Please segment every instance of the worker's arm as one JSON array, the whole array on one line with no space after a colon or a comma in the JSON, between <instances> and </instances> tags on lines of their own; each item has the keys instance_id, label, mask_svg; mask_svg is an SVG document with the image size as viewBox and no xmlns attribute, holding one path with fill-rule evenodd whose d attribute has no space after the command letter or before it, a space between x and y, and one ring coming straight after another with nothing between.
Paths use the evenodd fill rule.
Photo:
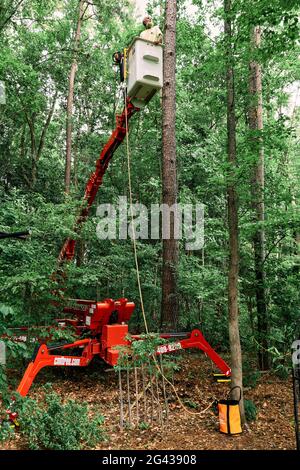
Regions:
<instances>
[{"instance_id":1,"label":"worker's arm","mask_svg":"<svg viewBox=\"0 0 300 470\"><path fill-rule=\"evenodd\" d=\"M156 28L156 35L157 33L155 44L162 44L163 42L163 34L159 27L158 26L154 27Z\"/></svg>"}]
</instances>

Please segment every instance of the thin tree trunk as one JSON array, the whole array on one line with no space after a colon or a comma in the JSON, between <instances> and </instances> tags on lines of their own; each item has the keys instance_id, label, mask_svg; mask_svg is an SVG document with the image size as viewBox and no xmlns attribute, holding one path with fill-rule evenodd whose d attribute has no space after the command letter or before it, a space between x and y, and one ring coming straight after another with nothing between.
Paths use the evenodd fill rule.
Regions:
<instances>
[{"instance_id":1,"label":"thin tree trunk","mask_svg":"<svg viewBox=\"0 0 300 470\"><path fill-rule=\"evenodd\" d=\"M232 381L232 386L239 386L243 391L242 378L242 356L240 340L239 325L238 290L239 262L239 245L238 222L238 198L235 186L236 160L236 120L235 97L234 70L233 44L232 21L231 17L232 13L231 0L224 0L225 20L225 35L226 47L227 69L226 79L227 87L227 143L228 161L230 169L229 180L227 187L228 209L229 241L229 261L228 284L228 306L229 336L231 355ZM242 422L245 422L244 405L242 396L240 407Z\"/></svg>"},{"instance_id":2,"label":"thin tree trunk","mask_svg":"<svg viewBox=\"0 0 300 470\"><path fill-rule=\"evenodd\" d=\"M80 239L78 243L77 251L76 256L76 265L77 267L81 267L84 263L85 245L85 243L83 239Z\"/></svg>"},{"instance_id":3,"label":"thin tree trunk","mask_svg":"<svg viewBox=\"0 0 300 470\"><path fill-rule=\"evenodd\" d=\"M54 98L47 117L43 128L40 137L39 141L38 148L35 147L35 151L33 160L32 165L31 180L32 188L34 188L36 183L37 177L38 163L42 154L45 144L47 132L51 122L54 113L58 92L56 91Z\"/></svg>"},{"instance_id":4,"label":"thin tree trunk","mask_svg":"<svg viewBox=\"0 0 300 470\"><path fill-rule=\"evenodd\" d=\"M255 271L255 275L256 281L255 285L257 317L257 324L259 348L258 355L259 367L263 370L268 369L269 365L268 342L268 324L265 285L265 271L264 267L265 251L265 233L263 225L265 217L264 200L264 151L261 133L263 130L263 113L262 90L262 80L261 67L255 57L250 63L249 91L250 95L249 118L249 126L252 133L251 140L251 144L256 154L256 162L253 169L252 194L253 202L253 208L255 216L255 221L258 227L255 232L253 239ZM260 27L254 27L252 34L252 49L255 54L260 46L261 38L261 31Z\"/></svg>"},{"instance_id":5,"label":"thin tree trunk","mask_svg":"<svg viewBox=\"0 0 300 470\"><path fill-rule=\"evenodd\" d=\"M36 186L38 163L42 154L45 144L47 132L51 122L54 113L58 92L56 92L51 106L48 113L45 123L43 126L39 140L36 134L36 129L35 124L36 116L33 112L31 116L25 111L25 115L26 119L29 129L30 134L31 150L31 175L30 179L24 172L23 176L29 188L32 189ZM25 145L25 134L23 134L21 142L21 146ZM25 155L25 148L21 148L21 152Z\"/></svg>"},{"instance_id":6,"label":"thin tree trunk","mask_svg":"<svg viewBox=\"0 0 300 470\"><path fill-rule=\"evenodd\" d=\"M67 100L67 109L66 132L66 150L65 173L65 191L68 195L70 191L71 177L71 163L72 141L72 121L74 98L74 87L75 79L77 68L77 61L76 54L80 40L82 20L84 15L84 0L80 0L79 5L79 14L78 18L77 27L74 40L74 58L71 67L69 77L69 88Z\"/></svg>"},{"instance_id":7,"label":"thin tree trunk","mask_svg":"<svg viewBox=\"0 0 300 470\"><path fill-rule=\"evenodd\" d=\"M175 129L176 111L176 84L175 80L176 58L176 22L177 4L176 0L166 0L165 25L164 71L163 108L163 135L162 139L163 147L163 166L162 171L163 203L170 207L177 202L177 183L176 160L176 133ZM179 253L178 240L175 240L174 225L174 221L175 217L171 214L170 226L170 238L163 241L162 291L162 297L161 326L173 328L177 328L178 316L177 274Z\"/></svg>"},{"instance_id":8,"label":"thin tree trunk","mask_svg":"<svg viewBox=\"0 0 300 470\"><path fill-rule=\"evenodd\" d=\"M296 166L296 162L291 159L289 154L289 150L292 146L293 140L292 134L289 138L288 143L289 144L285 154L286 165L287 167L287 172L290 183L291 204L295 211L297 211L297 198L295 194L295 180L294 167ZM298 84L297 90L295 94L294 102L291 110L290 123L290 127L294 127L296 118L297 117L298 103L300 92L300 87ZM294 253L295 253L299 260L296 266L300 267L300 232L297 228L294 233L295 247Z\"/></svg>"}]
</instances>

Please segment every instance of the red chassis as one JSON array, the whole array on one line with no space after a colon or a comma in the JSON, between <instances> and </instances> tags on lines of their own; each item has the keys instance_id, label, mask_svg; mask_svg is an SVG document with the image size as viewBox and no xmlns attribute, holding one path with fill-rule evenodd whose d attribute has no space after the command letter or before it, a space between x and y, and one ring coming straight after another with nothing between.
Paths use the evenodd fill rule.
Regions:
<instances>
[{"instance_id":1,"label":"red chassis","mask_svg":"<svg viewBox=\"0 0 300 470\"><path fill-rule=\"evenodd\" d=\"M117 364L120 350L115 348L123 345L130 346L131 342L125 339L128 333L128 325L119 325L105 325L103 332L103 338L101 342L95 339L84 339L76 341L72 343L53 347L42 344L39 348L35 357L29 364L19 385L16 391L22 396L26 396L36 376L41 369L48 366L67 366L83 367L88 366L94 356L98 355L110 365L113 366ZM224 360L219 356L204 338L200 330L195 329L190 333L188 333L186 338L159 346L156 351L157 355L173 352L177 350L195 348L201 350L208 355L222 373L226 376L230 376L231 370ZM65 351L74 348L82 348L82 355L65 355L53 353L55 351ZM173 337L170 333L169 337Z\"/></svg>"}]
</instances>

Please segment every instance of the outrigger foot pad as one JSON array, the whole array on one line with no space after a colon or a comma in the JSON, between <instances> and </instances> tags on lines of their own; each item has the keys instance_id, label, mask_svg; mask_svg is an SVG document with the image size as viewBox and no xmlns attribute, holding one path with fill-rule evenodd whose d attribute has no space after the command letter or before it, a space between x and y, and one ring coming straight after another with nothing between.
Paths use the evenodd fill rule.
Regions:
<instances>
[{"instance_id":1,"label":"outrigger foot pad","mask_svg":"<svg viewBox=\"0 0 300 470\"><path fill-rule=\"evenodd\" d=\"M225 375L226 374L218 373L214 373L213 375L215 379L218 383L229 383L231 382L231 378Z\"/></svg>"}]
</instances>

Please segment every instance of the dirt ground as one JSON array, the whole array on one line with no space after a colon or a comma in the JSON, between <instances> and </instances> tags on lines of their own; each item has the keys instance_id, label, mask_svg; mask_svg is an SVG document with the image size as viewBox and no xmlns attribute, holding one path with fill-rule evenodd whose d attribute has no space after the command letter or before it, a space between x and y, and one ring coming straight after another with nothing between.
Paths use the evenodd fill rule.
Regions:
<instances>
[{"instance_id":1,"label":"dirt ground","mask_svg":"<svg viewBox=\"0 0 300 470\"><path fill-rule=\"evenodd\" d=\"M105 418L104 424L106 439L96 449L105 449L186 450L295 450L295 438L293 424L293 395L291 382L282 380L270 374L263 374L254 388L245 388L245 398L253 401L257 409L257 420L249 423L249 427L242 435L232 437L218 433L218 420L210 407L203 415L192 415L185 412L170 391L167 393L169 400L169 419L162 424L157 421L152 423L147 429L142 429L143 425L134 429L126 429L121 432L119 427L120 413L117 373L107 370L97 363L85 370L42 372L31 391L29 396L38 397L42 392L41 384L51 381L54 390L66 399L70 398L88 402L91 411L100 412ZM217 384L212 378L210 362L202 354L194 353L185 356L180 369L176 374L174 383L181 400L186 403L191 412L204 410L211 402L213 397L225 398L229 388L229 384ZM22 438L18 434L15 439L0 445L0 449L22 449L26 448Z\"/></svg>"}]
</instances>

